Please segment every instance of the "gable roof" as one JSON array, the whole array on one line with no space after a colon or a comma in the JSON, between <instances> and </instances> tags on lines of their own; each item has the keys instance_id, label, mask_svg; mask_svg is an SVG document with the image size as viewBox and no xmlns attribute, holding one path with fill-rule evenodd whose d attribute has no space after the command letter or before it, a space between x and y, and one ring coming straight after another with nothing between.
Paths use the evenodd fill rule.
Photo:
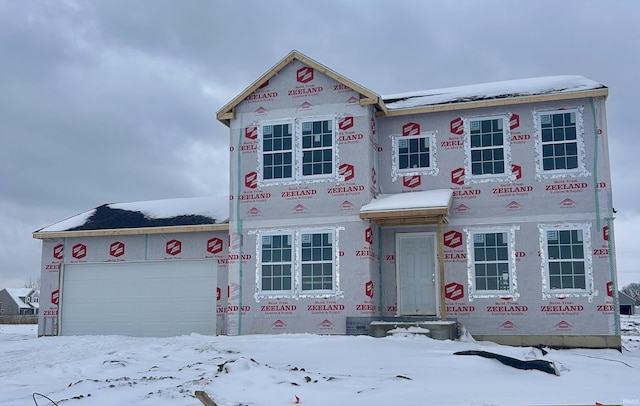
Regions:
<instances>
[{"instance_id":1,"label":"gable roof","mask_svg":"<svg viewBox=\"0 0 640 406\"><path fill-rule=\"evenodd\" d=\"M31 288L6 288L4 289L11 298L19 308L32 308L20 298L30 296L35 290Z\"/></svg>"},{"instance_id":2,"label":"gable roof","mask_svg":"<svg viewBox=\"0 0 640 406\"><path fill-rule=\"evenodd\" d=\"M350 80L327 67L301 53L293 49L287 56L280 61L273 67L261 76L242 92L217 112L217 119L229 127L231 119L235 118L235 107L256 90L264 83L279 72L291 62L297 60L314 69L326 75L360 94L360 105L375 105L378 110L386 110L381 98L379 95Z\"/></svg>"},{"instance_id":3,"label":"gable roof","mask_svg":"<svg viewBox=\"0 0 640 406\"><path fill-rule=\"evenodd\" d=\"M528 103L589 97L608 97L608 88L604 85L581 76L570 75L541 77L445 88L381 96L363 87L294 49L284 58L217 112L217 119L228 126L235 117L235 107L268 80L284 68L293 60L297 60L360 93L360 105L375 105L378 117L426 113L430 112Z\"/></svg>"},{"instance_id":4,"label":"gable roof","mask_svg":"<svg viewBox=\"0 0 640 406\"><path fill-rule=\"evenodd\" d=\"M177 232L223 230L228 228L228 199L221 197L217 198L209 197L183 198L112 204L105 204L58 222L34 232L32 237L41 239L48 238L111 234L139 234L144 233Z\"/></svg>"}]
</instances>

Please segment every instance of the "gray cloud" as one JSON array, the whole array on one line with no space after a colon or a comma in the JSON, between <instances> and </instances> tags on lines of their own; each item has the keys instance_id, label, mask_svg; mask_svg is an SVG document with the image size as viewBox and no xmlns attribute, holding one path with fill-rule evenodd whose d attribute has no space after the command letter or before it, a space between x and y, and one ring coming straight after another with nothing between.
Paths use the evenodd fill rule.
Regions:
<instances>
[{"instance_id":1,"label":"gray cloud","mask_svg":"<svg viewBox=\"0 0 640 406\"><path fill-rule=\"evenodd\" d=\"M615 205L627 223L617 228L620 251L618 262L626 278L640 280L638 256L624 244L640 223L637 207L638 142L634 122L639 87L635 75L640 56L639 33L640 4L634 1L606 2L576 0L559 2L550 0L532 2L486 1L342 1L302 2L293 0L195 1L184 2L164 0L130 2L118 0L44 2L29 0L0 3L0 132L0 288L37 275L40 261L39 242L31 239L31 231L103 203L227 193L228 129L215 120L215 112L294 48L373 91L384 94L519 78L563 74L580 74L609 85L608 118Z\"/></svg>"}]
</instances>

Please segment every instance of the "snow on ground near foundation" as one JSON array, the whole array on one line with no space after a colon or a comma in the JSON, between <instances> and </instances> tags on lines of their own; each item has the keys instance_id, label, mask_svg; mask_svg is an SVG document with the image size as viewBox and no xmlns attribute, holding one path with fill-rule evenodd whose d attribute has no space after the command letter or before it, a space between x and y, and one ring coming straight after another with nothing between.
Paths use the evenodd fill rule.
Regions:
<instances>
[{"instance_id":1,"label":"snow on ground near foundation","mask_svg":"<svg viewBox=\"0 0 640 406\"><path fill-rule=\"evenodd\" d=\"M305 334L230 336L212 336L192 335L169 338L140 338L117 336L36 337L36 327L0 325L0 404L7 406L34 405L33 392L43 394L62 405L202 405L193 395L196 390L205 390L219 406L295 404L297 396L301 405L538 405L565 404L640 404L640 336L624 336L624 351L575 349L571 350L552 350L544 357L539 349L502 346L486 342L437 341L418 335L396 335L384 338L361 336L328 336ZM534 370L524 371L508 367L495 360L472 356L455 356L453 352L474 349L494 352L522 359L545 359L555 362L562 374L557 376ZM623 334L638 334L640 319L623 316ZM49 404L45 398L35 397L39 405Z\"/></svg>"}]
</instances>

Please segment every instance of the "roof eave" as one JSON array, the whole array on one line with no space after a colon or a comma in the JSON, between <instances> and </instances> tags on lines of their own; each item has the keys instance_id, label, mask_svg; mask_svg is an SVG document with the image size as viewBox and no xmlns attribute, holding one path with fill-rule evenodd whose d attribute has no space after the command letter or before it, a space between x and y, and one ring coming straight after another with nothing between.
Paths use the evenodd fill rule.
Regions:
<instances>
[{"instance_id":1,"label":"roof eave","mask_svg":"<svg viewBox=\"0 0 640 406\"><path fill-rule=\"evenodd\" d=\"M538 95L481 100L468 102L457 102L402 109L389 109L385 112L381 111L376 112L376 116L381 117L401 116L403 115L427 113L468 109L486 107L490 107L541 102L561 100L568 100L581 98L598 97L608 97L608 88L604 87L602 88L573 92Z\"/></svg>"},{"instance_id":2,"label":"roof eave","mask_svg":"<svg viewBox=\"0 0 640 406\"><path fill-rule=\"evenodd\" d=\"M219 224L210 224L200 225L178 226L148 227L111 229L91 230L59 231L37 231L32 234L33 238L42 240L47 239L63 238L84 237L107 236L130 235L158 234L163 233L185 233L196 232L219 231L226 231L230 228L228 223L223 223Z\"/></svg>"}]
</instances>

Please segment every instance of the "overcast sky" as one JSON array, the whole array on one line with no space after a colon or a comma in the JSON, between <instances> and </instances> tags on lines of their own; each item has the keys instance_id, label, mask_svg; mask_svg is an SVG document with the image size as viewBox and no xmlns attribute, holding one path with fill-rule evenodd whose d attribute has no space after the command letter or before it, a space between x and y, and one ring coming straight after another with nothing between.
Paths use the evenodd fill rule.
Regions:
<instances>
[{"instance_id":1,"label":"overcast sky","mask_svg":"<svg viewBox=\"0 0 640 406\"><path fill-rule=\"evenodd\" d=\"M608 128L613 184L619 285L640 281L640 249L635 241L640 227L639 183L640 167L640 135L634 126L640 110L640 1L537 0L524 1L294 0L251 1L113 0L96 1L0 0L0 287L22 287L26 279L39 277L42 241L32 239L32 231L105 203L228 194L228 129L215 119L215 113L294 48L376 93L387 94L531 77L571 74L582 75L609 86Z\"/></svg>"}]
</instances>

